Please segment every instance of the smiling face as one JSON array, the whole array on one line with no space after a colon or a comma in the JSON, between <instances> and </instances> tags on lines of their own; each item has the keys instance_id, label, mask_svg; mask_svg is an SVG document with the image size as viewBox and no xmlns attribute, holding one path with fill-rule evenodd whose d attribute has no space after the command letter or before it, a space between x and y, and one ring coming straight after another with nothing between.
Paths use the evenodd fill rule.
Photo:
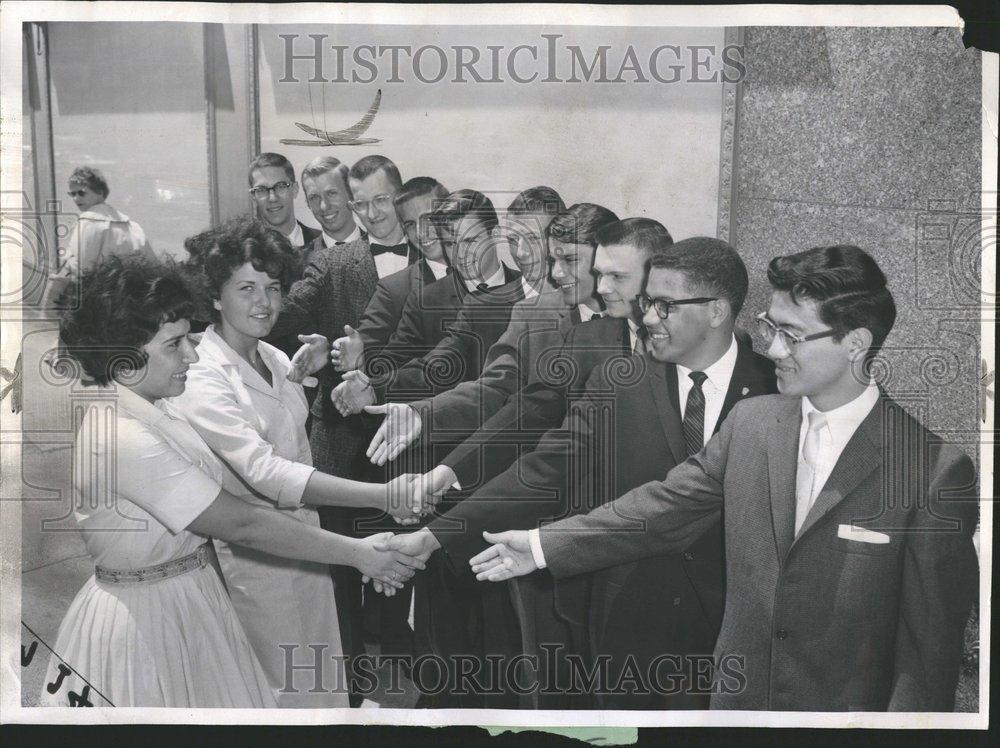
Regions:
<instances>
[{"instance_id":1,"label":"smiling face","mask_svg":"<svg viewBox=\"0 0 1000 748\"><path fill-rule=\"evenodd\" d=\"M355 203L364 206L357 214L365 228L374 240L384 244L393 244L401 241L403 234L396 212L391 200L397 189L381 168L362 180L351 178L349 180Z\"/></svg>"},{"instance_id":2,"label":"smiling face","mask_svg":"<svg viewBox=\"0 0 1000 748\"><path fill-rule=\"evenodd\" d=\"M397 217L410 244L418 249L426 259L441 262L445 262L445 254L444 249L436 232L427 217L433 210L434 197L430 194L414 197L396 206Z\"/></svg>"},{"instance_id":3,"label":"smiling face","mask_svg":"<svg viewBox=\"0 0 1000 748\"><path fill-rule=\"evenodd\" d=\"M190 365L198 361L198 356L188 334L191 325L188 320L183 319L163 324L152 339L142 347L147 357L146 364L138 374L135 384L127 385L131 391L150 402L163 398L176 396L182 394L186 385L186 373Z\"/></svg>"},{"instance_id":4,"label":"smiling face","mask_svg":"<svg viewBox=\"0 0 1000 748\"><path fill-rule=\"evenodd\" d=\"M548 242L549 246L549 259L552 268L551 273L552 280L562 293L565 303L571 307L575 307L593 297L596 289L596 279L593 269L595 249L588 244L568 243L551 237Z\"/></svg>"},{"instance_id":5,"label":"smiling face","mask_svg":"<svg viewBox=\"0 0 1000 748\"><path fill-rule=\"evenodd\" d=\"M511 254L526 282L536 287L540 286L546 274L548 253L545 238L545 230L555 216L550 214L506 214L501 217L501 223L510 248Z\"/></svg>"},{"instance_id":6,"label":"smiling face","mask_svg":"<svg viewBox=\"0 0 1000 748\"><path fill-rule=\"evenodd\" d=\"M848 332L839 342L832 336L795 344L791 351L782 343L780 334L775 336L765 355L775 362L778 390L782 394L809 398L818 409L825 410L848 401L867 384L855 375L853 364L858 362L870 344L870 334L865 330ZM820 319L817 302L801 298L796 302L785 291L773 291L767 316L774 324L800 336L804 336L829 330L829 326Z\"/></svg>"},{"instance_id":7,"label":"smiling face","mask_svg":"<svg viewBox=\"0 0 1000 748\"><path fill-rule=\"evenodd\" d=\"M480 282L485 278L487 267L491 265L490 256L495 260L495 246L498 240L498 230L488 228L477 216L462 216L459 221L440 227L439 236L450 265L464 280Z\"/></svg>"},{"instance_id":8,"label":"smiling face","mask_svg":"<svg viewBox=\"0 0 1000 748\"><path fill-rule=\"evenodd\" d=\"M274 166L265 166L253 170L251 177L251 188L263 187L270 188L283 184L288 184L288 188L270 190L261 198L254 198L258 217L270 226L288 235L295 227L294 201L298 193L298 186L282 167Z\"/></svg>"},{"instance_id":9,"label":"smiling face","mask_svg":"<svg viewBox=\"0 0 1000 748\"><path fill-rule=\"evenodd\" d=\"M348 206L349 197L347 186L335 171L328 171L313 177L304 177L303 186L308 207L327 235L342 241L355 230L354 214Z\"/></svg>"},{"instance_id":10,"label":"smiling face","mask_svg":"<svg viewBox=\"0 0 1000 748\"><path fill-rule=\"evenodd\" d=\"M104 202L105 197L83 183L71 181L68 185L68 190L72 198L78 209L82 212L89 210L96 205Z\"/></svg>"},{"instance_id":11,"label":"smiling face","mask_svg":"<svg viewBox=\"0 0 1000 748\"><path fill-rule=\"evenodd\" d=\"M717 306L719 302L672 306L667 319L661 319L652 305L641 320L648 331L648 343L653 357L660 361L667 361L691 368L701 368L705 350L710 345L709 336L725 319L719 316ZM714 296L705 290L690 282L683 272L664 268L652 268L649 273L645 294L652 299L679 300Z\"/></svg>"},{"instance_id":12,"label":"smiling face","mask_svg":"<svg viewBox=\"0 0 1000 748\"><path fill-rule=\"evenodd\" d=\"M265 272L256 270L250 262L246 262L234 271L220 289L220 298L213 301L214 308L219 311L221 319L218 329L221 336L237 351L252 345L269 334L281 310L282 294L280 281L269 276Z\"/></svg>"},{"instance_id":13,"label":"smiling face","mask_svg":"<svg viewBox=\"0 0 1000 748\"><path fill-rule=\"evenodd\" d=\"M597 274L597 292L603 299L609 316L620 318L631 317L639 322L639 313L635 298L641 291L645 273L646 253L631 245L621 245L597 246L593 267Z\"/></svg>"}]
</instances>

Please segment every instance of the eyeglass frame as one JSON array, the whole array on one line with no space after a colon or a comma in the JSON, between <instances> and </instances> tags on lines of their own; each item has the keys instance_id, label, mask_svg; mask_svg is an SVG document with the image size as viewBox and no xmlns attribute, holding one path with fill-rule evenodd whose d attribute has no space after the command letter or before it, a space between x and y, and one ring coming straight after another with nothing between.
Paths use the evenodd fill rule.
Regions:
<instances>
[{"instance_id":1,"label":"eyeglass frame","mask_svg":"<svg viewBox=\"0 0 1000 748\"><path fill-rule=\"evenodd\" d=\"M393 202L394 195L387 193L383 193L374 196L369 200L362 201L350 200L347 203L348 207L354 212L360 215L367 213L368 206L379 201L388 201L389 207L393 206ZM379 208L379 210L386 210L386 208ZM364 209L359 208L364 204Z\"/></svg>"},{"instance_id":2,"label":"eyeglass frame","mask_svg":"<svg viewBox=\"0 0 1000 748\"><path fill-rule=\"evenodd\" d=\"M754 316L757 323L758 331L770 345L777 336L782 336L782 344L789 353L794 353L798 346L804 343L841 334L841 330L829 329L824 331L803 336L795 334L776 324L767 316L767 312L761 312ZM765 328L771 332L764 332Z\"/></svg>"},{"instance_id":3,"label":"eyeglass frame","mask_svg":"<svg viewBox=\"0 0 1000 748\"><path fill-rule=\"evenodd\" d=\"M276 197L284 197L290 189L294 186L295 182L281 181L271 186L259 185L249 188L248 192L253 199L259 201L263 201L268 199L273 192Z\"/></svg>"},{"instance_id":4,"label":"eyeglass frame","mask_svg":"<svg viewBox=\"0 0 1000 748\"><path fill-rule=\"evenodd\" d=\"M665 320L669 318L672 307L692 304L706 303L719 300L718 297L695 297L687 299L671 300L651 297L644 293L636 294L635 299L642 313L646 314L650 308L655 308L657 315L661 320ZM649 301L648 305L644 305L644 300ZM665 313L660 310L665 307Z\"/></svg>"},{"instance_id":5,"label":"eyeglass frame","mask_svg":"<svg viewBox=\"0 0 1000 748\"><path fill-rule=\"evenodd\" d=\"M67 194L69 197L74 198L78 196L82 197L87 194L88 188L82 188L84 189L72 190L68 191Z\"/></svg>"}]
</instances>

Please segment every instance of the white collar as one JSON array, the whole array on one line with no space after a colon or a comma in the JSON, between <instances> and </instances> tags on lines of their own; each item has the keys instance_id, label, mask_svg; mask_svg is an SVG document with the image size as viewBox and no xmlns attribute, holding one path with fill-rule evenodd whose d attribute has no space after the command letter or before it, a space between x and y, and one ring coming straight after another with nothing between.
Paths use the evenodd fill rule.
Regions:
<instances>
[{"instance_id":1,"label":"white collar","mask_svg":"<svg viewBox=\"0 0 1000 748\"><path fill-rule=\"evenodd\" d=\"M585 304L581 303L577 307L579 311L581 322L585 322L593 319L595 315L603 315L603 312L593 310L593 309Z\"/></svg>"},{"instance_id":2,"label":"white collar","mask_svg":"<svg viewBox=\"0 0 1000 748\"><path fill-rule=\"evenodd\" d=\"M288 234L286 236L293 247L297 248L303 246L305 242L304 236L301 225L296 221L293 230Z\"/></svg>"},{"instance_id":3,"label":"white collar","mask_svg":"<svg viewBox=\"0 0 1000 748\"><path fill-rule=\"evenodd\" d=\"M435 279L438 280L446 276L448 267L447 263L435 260L432 260L425 257L424 260L431 271Z\"/></svg>"},{"instance_id":4,"label":"white collar","mask_svg":"<svg viewBox=\"0 0 1000 748\"><path fill-rule=\"evenodd\" d=\"M488 278L483 281L490 289L504 285L506 277L504 273L504 265L501 263L497 271ZM479 284L475 281L466 280L462 279L470 293L477 291Z\"/></svg>"},{"instance_id":5,"label":"white collar","mask_svg":"<svg viewBox=\"0 0 1000 748\"><path fill-rule=\"evenodd\" d=\"M338 244L349 244L359 240L361 237L361 232L360 228L356 224L354 230L346 239L340 240L336 239L327 234L324 229L322 234L324 245L328 248L332 247Z\"/></svg>"},{"instance_id":6,"label":"white collar","mask_svg":"<svg viewBox=\"0 0 1000 748\"><path fill-rule=\"evenodd\" d=\"M522 275L521 279L521 284L523 292L523 298L530 299L539 296L539 291L537 287L531 283Z\"/></svg>"},{"instance_id":7,"label":"white collar","mask_svg":"<svg viewBox=\"0 0 1000 748\"><path fill-rule=\"evenodd\" d=\"M728 387L735 367L738 354L738 347L734 336L732 337L730 346L722 356L709 366L702 370L706 376L709 383L719 391L725 391ZM677 370L678 380L689 377L692 370L677 363Z\"/></svg>"},{"instance_id":8,"label":"white collar","mask_svg":"<svg viewBox=\"0 0 1000 748\"><path fill-rule=\"evenodd\" d=\"M823 412L832 433L836 439L846 434L849 438L861 423L870 413L880 398L880 392L878 388L873 382L869 382L866 388L854 399L836 408L826 411L821 411L812 404L808 397L802 397L802 415L804 423L808 421L808 417L811 412Z\"/></svg>"}]
</instances>

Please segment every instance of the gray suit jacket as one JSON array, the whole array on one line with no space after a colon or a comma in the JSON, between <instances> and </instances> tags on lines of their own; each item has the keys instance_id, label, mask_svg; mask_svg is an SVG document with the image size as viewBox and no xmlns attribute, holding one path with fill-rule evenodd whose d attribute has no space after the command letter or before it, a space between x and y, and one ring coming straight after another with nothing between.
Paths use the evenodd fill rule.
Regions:
<instances>
[{"instance_id":1,"label":"gray suit jacket","mask_svg":"<svg viewBox=\"0 0 1000 748\"><path fill-rule=\"evenodd\" d=\"M927 430L890 398L884 396L851 438L800 530L794 538L795 487L801 407L799 398L767 396L739 402L705 449L672 470L663 481L650 482L591 512L544 527L540 534L548 568L559 578L658 554L682 551L723 513L726 557L726 604L715 652L717 669L712 708L831 711L862 710L948 711L952 710L965 622L978 585L976 556L971 538L977 522L976 475L971 459ZM882 533L889 543L863 542L845 528L851 525Z\"/></svg>"}]
</instances>

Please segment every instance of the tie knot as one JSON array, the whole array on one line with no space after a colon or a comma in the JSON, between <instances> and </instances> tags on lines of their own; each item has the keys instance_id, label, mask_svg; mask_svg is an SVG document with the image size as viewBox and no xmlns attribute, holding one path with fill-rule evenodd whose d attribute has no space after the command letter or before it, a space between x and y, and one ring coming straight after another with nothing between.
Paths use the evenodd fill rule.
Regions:
<instances>
[{"instance_id":1,"label":"tie knot","mask_svg":"<svg viewBox=\"0 0 1000 748\"><path fill-rule=\"evenodd\" d=\"M693 371L689 373L689 377L694 384L694 386L700 389L703 384L707 379L707 375L702 371Z\"/></svg>"},{"instance_id":2,"label":"tie knot","mask_svg":"<svg viewBox=\"0 0 1000 748\"><path fill-rule=\"evenodd\" d=\"M490 286L485 283L479 283L476 287L477 292L486 292L490 290Z\"/></svg>"},{"instance_id":3,"label":"tie knot","mask_svg":"<svg viewBox=\"0 0 1000 748\"><path fill-rule=\"evenodd\" d=\"M816 431L823 428L827 423L827 417L825 413L814 410L808 414L808 419L809 423L808 427L810 431Z\"/></svg>"}]
</instances>

